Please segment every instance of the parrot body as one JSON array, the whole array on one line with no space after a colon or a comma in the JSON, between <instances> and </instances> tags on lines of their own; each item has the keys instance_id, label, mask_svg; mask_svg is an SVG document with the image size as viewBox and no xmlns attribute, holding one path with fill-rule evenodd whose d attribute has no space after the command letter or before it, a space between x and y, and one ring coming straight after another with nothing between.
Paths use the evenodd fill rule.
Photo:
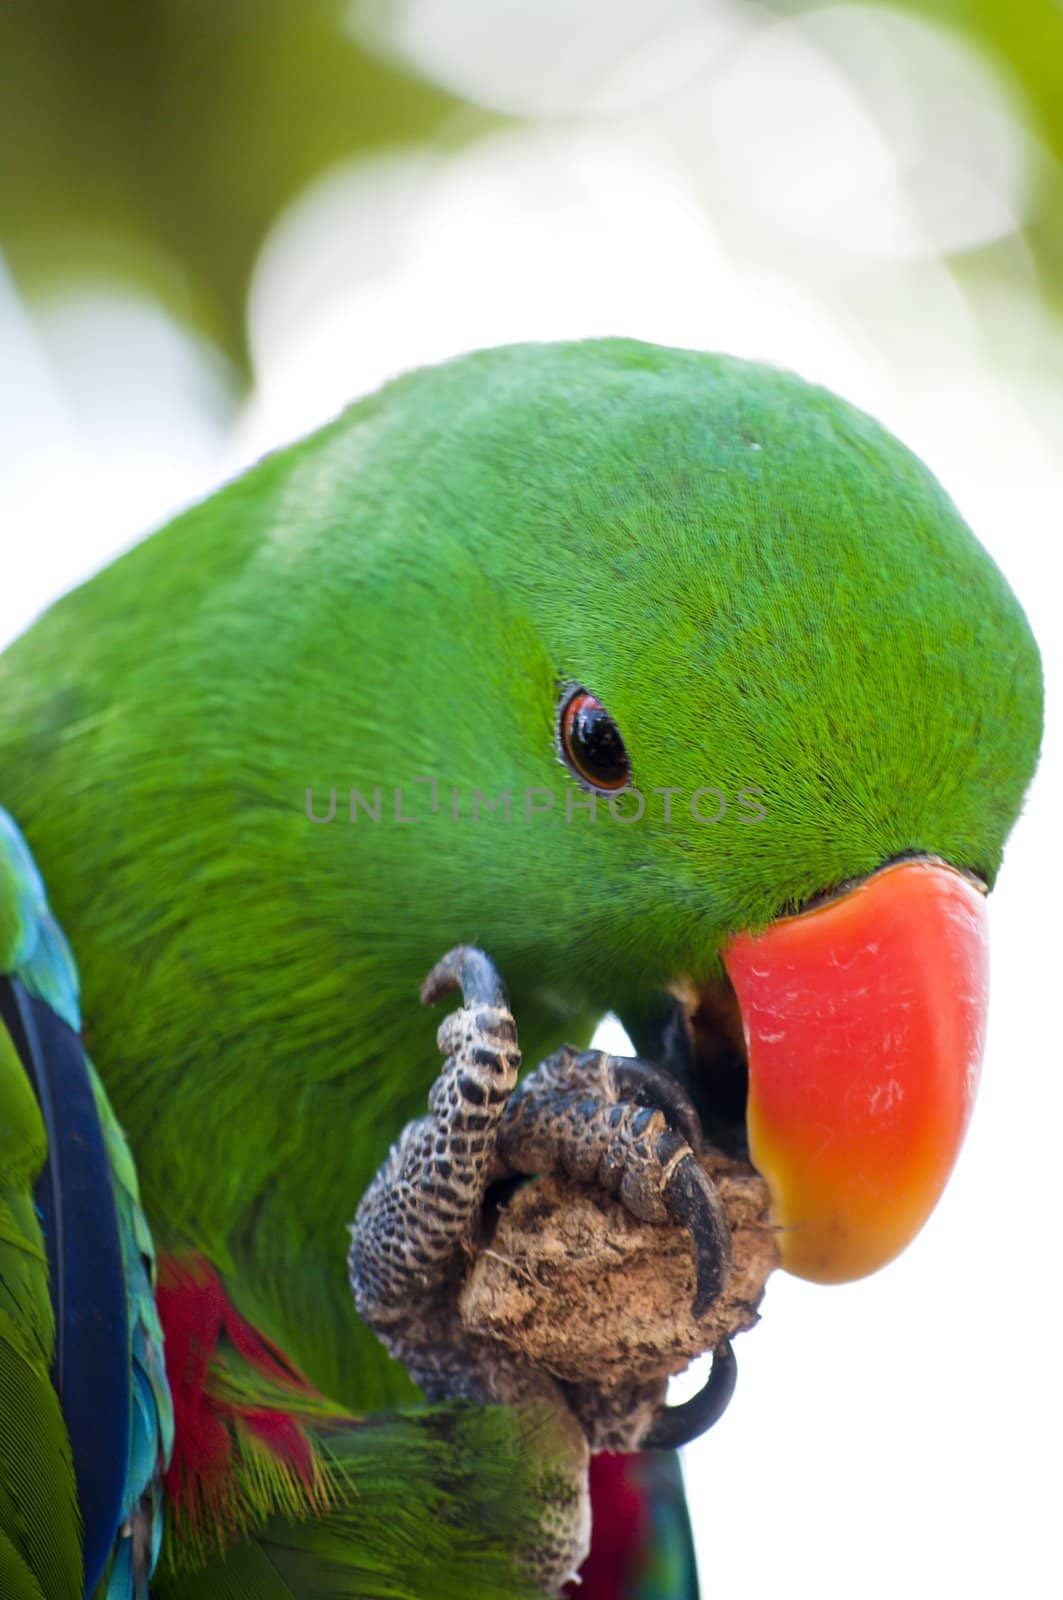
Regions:
<instances>
[{"instance_id":1,"label":"parrot body","mask_svg":"<svg viewBox=\"0 0 1063 1600\"><path fill-rule=\"evenodd\" d=\"M516 1425L444 1408L430 1439L407 1417L386 1430L353 1426L355 1415L411 1402L413 1386L355 1315L344 1266L347 1222L400 1127L423 1111L436 1023L411 1002L428 967L456 941L485 946L504 971L529 1062L613 1009L636 1025L677 981L718 979L725 941L909 855L938 859L991 885L1037 755L1041 689L1036 649L1017 601L929 473L869 418L794 377L737 361L617 341L490 351L401 379L180 517L56 605L0 659L0 797L27 838L81 972L81 1037L130 1148L155 1249L176 1414L168 1529L153 1595L360 1595L356 1529L409 1515L403 1539L421 1540L414 1505L450 1448L463 1459L460 1499L474 1509L488 1454L513 1453L491 1516L505 1545L504 1489L521 1479ZM592 691L621 729L646 816L627 825L563 759L558 703L577 685ZM27 1196L43 1151L37 1126L13 1165L13 1229L38 1263L32 1310L40 1393L51 1338ZM362 1472L382 1487L352 1513L338 1485ZM726 816L710 826L687 803L707 787L725 797ZM9 944L5 971L36 994L24 957ZM8 1376L2 1411L29 1404L21 1378ZM56 1435L54 1473L69 1507L70 1468ZM70 1028L78 1018L42 981L41 992ZM761 820L738 801L754 789ZM156 1446L165 1455L165 1396Z\"/></svg>"}]
</instances>

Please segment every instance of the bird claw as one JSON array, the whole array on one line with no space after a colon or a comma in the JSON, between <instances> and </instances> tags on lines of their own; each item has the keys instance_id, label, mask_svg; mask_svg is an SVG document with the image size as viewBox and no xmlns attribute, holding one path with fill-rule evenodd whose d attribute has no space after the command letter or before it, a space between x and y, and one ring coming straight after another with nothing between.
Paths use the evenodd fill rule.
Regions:
<instances>
[{"instance_id":1,"label":"bird claw","mask_svg":"<svg viewBox=\"0 0 1063 1600\"><path fill-rule=\"evenodd\" d=\"M684 1402L675 1406L661 1405L653 1421L638 1441L642 1450L677 1449L705 1433L721 1418L734 1393L737 1381L737 1364L730 1341L724 1340L714 1349L711 1373L700 1391Z\"/></svg>"},{"instance_id":2,"label":"bird claw","mask_svg":"<svg viewBox=\"0 0 1063 1600\"><path fill-rule=\"evenodd\" d=\"M658 1108L696 1154L701 1152L703 1140L699 1116L683 1087L670 1073L638 1057L624 1058L613 1057L613 1075L618 1091L625 1100ZM585 1052L581 1060L598 1052Z\"/></svg>"},{"instance_id":3,"label":"bird claw","mask_svg":"<svg viewBox=\"0 0 1063 1600\"><path fill-rule=\"evenodd\" d=\"M705 1315L726 1286L732 1262L731 1236L725 1213L717 1192L689 1151L673 1168L665 1193L665 1202L673 1219L687 1229L694 1245L696 1269L696 1286L692 1309L695 1319Z\"/></svg>"},{"instance_id":4,"label":"bird claw","mask_svg":"<svg viewBox=\"0 0 1063 1600\"><path fill-rule=\"evenodd\" d=\"M423 982L420 992L421 1003L427 1006L432 1005L448 992L456 988L461 990L463 1007L480 1006L508 1009L508 997L505 985L495 964L482 950L472 946L456 946L437 962Z\"/></svg>"},{"instance_id":5,"label":"bird claw","mask_svg":"<svg viewBox=\"0 0 1063 1600\"><path fill-rule=\"evenodd\" d=\"M560 1174L606 1189L642 1222L682 1225L693 1241L695 1260L694 1316L702 1316L721 1294L731 1269L731 1234L720 1198L697 1160L702 1140L698 1117L684 1088L668 1073L646 1061L562 1046L517 1087L518 1040L503 980L483 951L460 945L434 966L421 991L425 1004L458 987L464 1003L444 1018L436 1036L445 1060L428 1096L428 1116L406 1126L363 1198L352 1231L350 1278L359 1311L429 1396L514 1401L561 1393L548 1372L463 1327L457 1303L490 1185L509 1176ZM564 1387L568 1400L592 1448L668 1448L697 1436L721 1415L734 1388L735 1366L729 1343L718 1343L711 1376L701 1394L677 1408L662 1404L663 1378L607 1392L589 1384Z\"/></svg>"},{"instance_id":6,"label":"bird claw","mask_svg":"<svg viewBox=\"0 0 1063 1600\"><path fill-rule=\"evenodd\" d=\"M559 1171L581 1182L596 1182L619 1199L634 1216L651 1223L672 1220L689 1231L695 1250L696 1284L693 1306L695 1318L704 1315L726 1286L732 1261L730 1228L719 1196L695 1159L702 1142L696 1113L682 1088L664 1072L637 1058L618 1058L599 1051L576 1052L565 1045L532 1073L511 1097L499 1130L498 1157L503 1172L531 1174Z\"/></svg>"}]
</instances>

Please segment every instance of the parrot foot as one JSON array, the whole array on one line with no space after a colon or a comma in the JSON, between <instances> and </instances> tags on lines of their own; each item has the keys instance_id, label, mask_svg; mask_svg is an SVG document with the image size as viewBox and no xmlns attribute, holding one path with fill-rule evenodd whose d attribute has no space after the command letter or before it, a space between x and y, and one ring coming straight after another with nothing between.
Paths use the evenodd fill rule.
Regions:
<instances>
[{"instance_id":1,"label":"parrot foot","mask_svg":"<svg viewBox=\"0 0 1063 1600\"><path fill-rule=\"evenodd\" d=\"M506 1172L532 1175L559 1171L578 1181L600 1184L641 1221L661 1223L671 1220L688 1229L694 1245L696 1267L695 1316L703 1316L725 1287L732 1263L731 1229L717 1192L694 1157L702 1144L697 1114L680 1085L666 1073L637 1058L618 1058L594 1049L579 1053L564 1045L538 1067L508 1100L498 1135L498 1159Z\"/></svg>"},{"instance_id":2,"label":"parrot foot","mask_svg":"<svg viewBox=\"0 0 1063 1600\"><path fill-rule=\"evenodd\" d=\"M421 990L426 1004L460 986L464 1004L443 1020L436 1037L445 1062L428 1096L429 1115L405 1127L361 1201L351 1232L349 1274L357 1310L431 1400L463 1399L511 1405L535 1419L536 1508L529 1518L529 1546L520 1558L546 1593L554 1594L579 1566L588 1540L587 1468L591 1449L670 1448L706 1429L723 1411L734 1385L734 1360L726 1341L717 1344L711 1378L700 1396L674 1409L664 1405L666 1379L630 1382L605 1390L593 1383L566 1383L503 1342L464 1326L459 1303L470 1261L489 1240L484 1210L490 1186L516 1175L565 1174L578 1182L602 1186L643 1222L678 1223L691 1234L695 1252L694 1314L700 1316L722 1291L731 1268L731 1233L720 1199L695 1158L701 1142L698 1118L686 1094L670 1075L643 1061L562 1046L517 1089L518 1039L502 979L484 952L459 946L434 967Z\"/></svg>"}]
</instances>

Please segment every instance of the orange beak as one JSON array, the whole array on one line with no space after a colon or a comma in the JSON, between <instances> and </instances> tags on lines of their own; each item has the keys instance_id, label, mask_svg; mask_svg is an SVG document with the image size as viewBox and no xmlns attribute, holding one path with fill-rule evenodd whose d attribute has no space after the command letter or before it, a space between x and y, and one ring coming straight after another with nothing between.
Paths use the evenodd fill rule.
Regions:
<instances>
[{"instance_id":1,"label":"orange beak","mask_svg":"<svg viewBox=\"0 0 1063 1600\"><path fill-rule=\"evenodd\" d=\"M775 923L759 934L740 933L722 952L742 1012L750 1083L747 1116L751 1158L769 1185L784 1267L796 1275L822 1282L842 1282L869 1274L896 1256L921 1228L940 1196L957 1157L972 1108L983 1050L988 986L988 955L984 896L966 876L936 859L909 859L886 867L837 899Z\"/></svg>"}]
</instances>

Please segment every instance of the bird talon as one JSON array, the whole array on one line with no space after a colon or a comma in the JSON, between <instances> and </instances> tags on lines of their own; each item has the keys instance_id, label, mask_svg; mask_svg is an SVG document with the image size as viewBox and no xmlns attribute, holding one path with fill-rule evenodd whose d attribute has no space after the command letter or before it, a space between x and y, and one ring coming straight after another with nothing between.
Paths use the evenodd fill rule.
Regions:
<instances>
[{"instance_id":1,"label":"bird talon","mask_svg":"<svg viewBox=\"0 0 1063 1600\"><path fill-rule=\"evenodd\" d=\"M625 1100L657 1108L696 1154L701 1152L703 1141L699 1116L684 1088L671 1073L640 1058L614 1058L612 1062L614 1079L618 1094Z\"/></svg>"},{"instance_id":2,"label":"bird talon","mask_svg":"<svg viewBox=\"0 0 1063 1600\"><path fill-rule=\"evenodd\" d=\"M481 950L472 946L459 945L453 948L436 963L423 982L420 992L422 1005L432 1005L448 992L460 987L464 1005L479 1005L508 1009L508 993L495 963Z\"/></svg>"},{"instance_id":3,"label":"bird talon","mask_svg":"<svg viewBox=\"0 0 1063 1600\"><path fill-rule=\"evenodd\" d=\"M692 1307L694 1318L703 1316L723 1291L729 1278L733 1257L730 1229L722 1203L713 1185L689 1152L677 1163L666 1185L664 1200L670 1215L690 1233L694 1246L696 1270L696 1288Z\"/></svg>"},{"instance_id":4,"label":"bird talon","mask_svg":"<svg viewBox=\"0 0 1063 1600\"><path fill-rule=\"evenodd\" d=\"M687 1444L707 1431L721 1418L734 1393L737 1380L737 1364L730 1341L724 1340L714 1349L712 1370L703 1388L688 1400L676 1406L662 1405L639 1442L639 1448L644 1450L675 1449Z\"/></svg>"}]
</instances>

